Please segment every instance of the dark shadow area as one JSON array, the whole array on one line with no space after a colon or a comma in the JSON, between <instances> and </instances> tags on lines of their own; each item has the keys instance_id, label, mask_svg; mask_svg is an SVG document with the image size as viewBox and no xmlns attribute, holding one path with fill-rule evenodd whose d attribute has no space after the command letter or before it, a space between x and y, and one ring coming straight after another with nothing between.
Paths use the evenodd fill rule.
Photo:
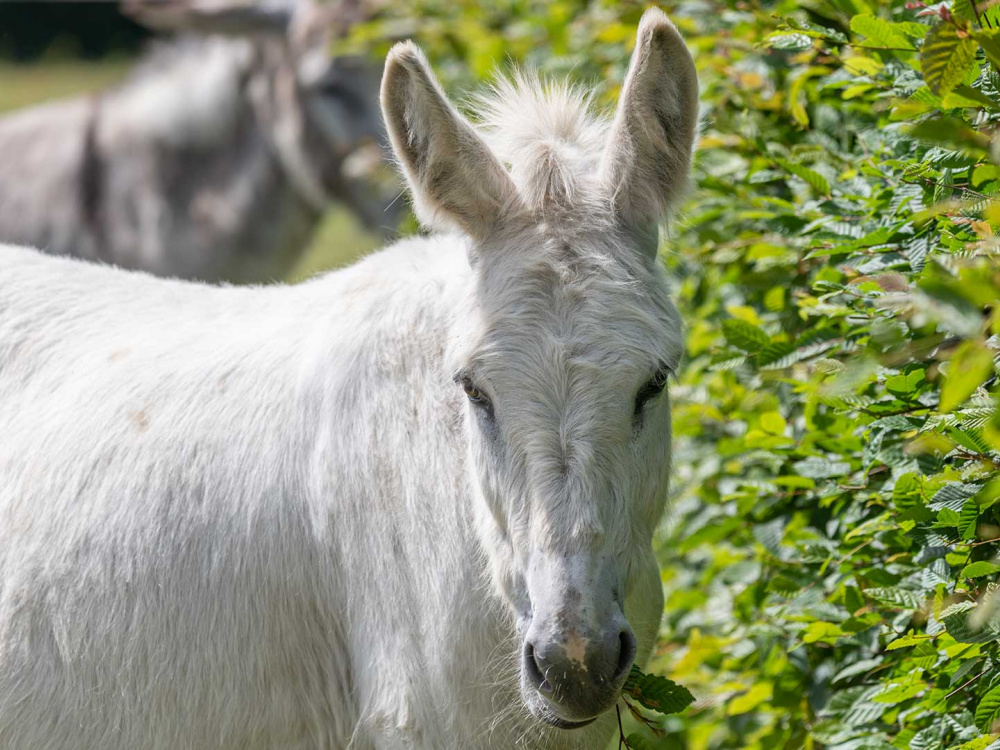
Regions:
<instances>
[{"instance_id":1,"label":"dark shadow area","mask_svg":"<svg viewBox=\"0 0 1000 750\"><path fill-rule=\"evenodd\" d=\"M48 55L59 57L73 57L93 60L109 56L130 56L138 53L143 42L150 37L150 32L123 15L116 2L41 2L37 0L25 0L10 2L0 2L0 59L27 62Z\"/></svg>"}]
</instances>

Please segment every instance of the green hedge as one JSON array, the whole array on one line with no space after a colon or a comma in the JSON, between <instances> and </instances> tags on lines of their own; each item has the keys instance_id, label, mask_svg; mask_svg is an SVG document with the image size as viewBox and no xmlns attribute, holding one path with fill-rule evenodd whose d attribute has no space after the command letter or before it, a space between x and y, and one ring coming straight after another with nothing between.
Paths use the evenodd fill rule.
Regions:
<instances>
[{"instance_id":1,"label":"green hedge","mask_svg":"<svg viewBox=\"0 0 1000 750\"><path fill-rule=\"evenodd\" d=\"M1000 327L998 242L1000 173L993 133L1000 116L1000 7L869 5L862 0L732 3L684 2L665 7L689 41L701 74L705 123L696 169L696 188L663 246L663 258L678 280L678 300L688 325L688 357L674 393L676 430L674 512L659 544L667 597L662 640L652 668L689 688L697 701L682 714L657 720L660 738L646 731L646 747L902 749L1000 748L1000 598L998 594L1000 423L995 375ZM506 58L602 85L607 104L615 99L643 5L633 3L416 1L357 30L353 43L385 50L387 37L411 35L426 48L453 91L462 92Z\"/></svg>"}]
</instances>

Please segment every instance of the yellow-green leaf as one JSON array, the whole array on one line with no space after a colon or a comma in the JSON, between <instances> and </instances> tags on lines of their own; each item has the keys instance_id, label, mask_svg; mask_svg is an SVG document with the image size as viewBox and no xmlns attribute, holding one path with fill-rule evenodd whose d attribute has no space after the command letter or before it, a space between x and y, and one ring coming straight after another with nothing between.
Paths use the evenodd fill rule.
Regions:
<instances>
[{"instance_id":1,"label":"yellow-green leaf","mask_svg":"<svg viewBox=\"0 0 1000 750\"><path fill-rule=\"evenodd\" d=\"M984 561L978 561L965 566L961 573L962 577L969 578L977 578L995 574L1000 571L1000 565Z\"/></svg>"},{"instance_id":2,"label":"yellow-green leaf","mask_svg":"<svg viewBox=\"0 0 1000 750\"><path fill-rule=\"evenodd\" d=\"M810 624L803 634L802 638L804 643L808 643L823 642L832 644L839 638L847 634L839 626L833 623L818 621Z\"/></svg>"},{"instance_id":3,"label":"yellow-green leaf","mask_svg":"<svg viewBox=\"0 0 1000 750\"><path fill-rule=\"evenodd\" d=\"M970 341L962 344L951 359L945 381L941 388L940 407L941 412L950 412L965 402L993 371L993 355L981 342Z\"/></svg>"},{"instance_id":4,"label":"yellow-green leaf","mask_svg":"<svg viewBox=\"0 0 1000 750\"><path fill-rule=\"evenodd\" d=\"M760 416L760 425L761 429L768 433L775 435L782 435L786 427L786 422L779 412L766 412Z\"/></svg>"},{"instance_id":5,"label":"yellow-green leaf","mask_svg":"<svg viewBox=\"0 0 1000 750\"><path fill-rule=\"evenodd\" d=\"M928 35L920 51L921 68L927 85L934 94L944 97L962 83L970 68L974 64L977 46L976 41L950 23L942 22L934 27Z\"/></svg>"},{"instance_id":6,"label":"yellow-green leaf","mask_svg":"<svg viewBox=\"0 0 1000 750\"><path fill-rule=\"evenodd\" d=\"M862 46L882 47L915 50L914 46L904 30L909 24L905 25L890 22L871 14L863 14L852 17L850 25L851 30L865 38L868 44Z\"/></svg>"},{"instance_id":7,"label":"yellow-green leaf","mask_svg":"<svg viewBox=\"0 0 1000 750\"><path fill-rule=\"evenodd\" d=\"M757 683L750 688L747 692L733 699L728 703L726 711L727 715L734 716L752 711L762 704L772 699L773 695L773 686L768 683Z\"/></svg>"}]
</instances>

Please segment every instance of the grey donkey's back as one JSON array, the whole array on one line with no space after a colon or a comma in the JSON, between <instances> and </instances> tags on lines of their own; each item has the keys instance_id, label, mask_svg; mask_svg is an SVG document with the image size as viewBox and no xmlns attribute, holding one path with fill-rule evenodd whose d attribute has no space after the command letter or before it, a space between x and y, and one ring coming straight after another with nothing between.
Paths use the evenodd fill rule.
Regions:
<instances>
[{"instance_id":1,"label":"grey donkey's back","mask_svg":"<svg viewBox=\"0 0 1000 750\"><path fill-rule=\"evenodd\" d=\"M389 201L365 176L349 176L349 162L361 148L376 149L382 131L376 103L377 72L360 59L328 58L322 79L307 87L299 78L296 57L282 38L196 37L162 47L150 56L124 85L100 94L43 105L0 119L0 241L36 246L49 253L80 257L175 277L244 282L270 281L284 276L303 252L323 212L334 200L346 204L368 229L390 233L396 221L385 211Z\"/></svg>"}]
</instances>

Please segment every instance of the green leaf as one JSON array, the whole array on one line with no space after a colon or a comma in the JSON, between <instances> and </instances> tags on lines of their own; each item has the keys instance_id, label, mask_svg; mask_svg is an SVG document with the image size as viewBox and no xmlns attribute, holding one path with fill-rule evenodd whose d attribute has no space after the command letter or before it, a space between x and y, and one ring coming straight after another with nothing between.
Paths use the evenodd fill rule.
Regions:
<instances>
[{"instance_id":1,"label":"green leaf","mask_svg":"<svg viewBox=\"0 0 1000 750\"><path fill-rule=\"evenodd\" d=\"M926 82L931 91L937 96L944 97L962 83L975 61L977 43L967 33L959 31L952 23L940 22L929 32L920 52L921 68Z\"/></svg>"},{"instance_id":2,"label":"green leaf","mask_svg":"<svg viewBox=\"0 0 1000 750\"><path fill-rule=\"evenodd\" d=\"M864 46L873 46L916 50L908 36L906 29L910 29L912 37L912 27L920 24L900 24L889 22L871 14L855 15L851 20L850 27L852 31L865 37L868 44Z\"/></svg>"},{"instance_id":3,"label":"green leaf","mask_svg":"<svg viewBox=\"0 0 1000 750\"><path fill-rule=\"evenodd\" d=\"M983 696L978 705L975 712L975 726L984 732L991 732L994 724L1000 716L1000 685L994 687Z\"/></svg>"},{"instance_id":4,"label":"green leaf","mask_svg":"<svg viewBox=\"0 0 1000 750\"><path fill-rule=\"evenodd\" d=\"M814 479L830 478L843 476L849 473L851 469L850 462L836 461L817 456L807 458L794 464L792 468L798 476Z\"/></svg>"},{"instance_id":5,"label":"green leaf","mask_svg":"<svg viewBox=\"0 0 1000 750\"><path fill-rule=\"evenodd\" d=\"M942 108L971 107L982 107L993 108L996 103L980 91L967 85L962 84L957 86L942 99Z\"/></svg>"},{"instance_id":6,"label":"green leaf","mask_svg":"<svg viewBox=\"0 0 1000 750\"><path fill-rule=\"evenodd\" d=\"M637 732L633 732L627 736L626 741L631 750L656 750L656 747L643 735Z\"/></svg>"},{"instance_id":7,"label":"green leaf","mask_svg":"<svg viewBox=\"0 0 1000 750\"><path fill-rule=\"evenodd\" d=\"M918 592L894 587L874 587L863 590L865 595L876 600L881 604L893 607L899 607L905 609L918 609L924 604L924 596Z\"/></svg>"},{"instance_id":8,"label":"green leaf","mask_svg":"<svg viewBox=\"0 0 1000 750\"><path fill-rule=\"evenodd\" d=\"M907 374L890 377L886 379L886 389L895 395L906 396L913 394L924 381L925 373L924 369L916 369Z\"/></svg>"},{"instance_id":9,"label":"green leaf","mask_svg":"<svg viewBox=\"0 0 1000 750\"><path fill-rule=\"evenodd\" d=\"M966 123L956 118L939 116L921 122L911 129L910 134L914 137L934 143L952 146L964 153L974 155L978 158L985 157L990 144L989 137L977 131Z\"/></svg>"},{"instance_id":10,"label":"green leaf","mask_svg":"<svg viewBox=\"0 0 1000 750\"><path fill-rule=\"evenodd\" d=\"M987 643L1000 639L1000 624L989 618L983 618L982 622L970 616L978 607L974 602L960 602L949 607L941 613L940 619L950 636L959 642L972 644Z\"/></svg>"},{"instance_id":11,"label":"green leaf","mask_svg":"<svg viewBox=\"0 0 1000 750\"><path fill-rule=\"evenodd\" d=\"M970 32L975 40L979 43L985 54L994 67L1000 68L1000 29L977 29Z\"/></svg>"},{"instance_id":12,"label":"green leaf","mask_svg":"<svg viewBox=\"0 0 1000 750\"><path fill-rule=\"evenodd\" d=\"M1000 565L984 561L978 561L965 566L961 573L962 577L967 578L975 578L993 575L1000 571Z\"/></svg>"},{"instance_id":13,"label":"green leaf","mask_svg":"<svg viewBox=\"0 0 1000 750\"><path fill-rule=\"evenodd\" d=\"M775 32L768 37L766 41L772 48L782 50L802 50L807 49L813 46L813 41L811 37L805 34L791 32Z\"/></svg>"},{"instance_id":14,"label":"green leaf","mask_svg":"<svg viewBox=\"0 0 1000 750\"><path fill-rule=\"evenodd\" d=\"M770 338L763 330L749 322L736 318L731 318L722 321L722 331L727 341L738 348L750 353L758 352L770 342Z\"/></svg>"},{"instance_id":15,"label":"green leaf","mask_svg":"<svg viewBox=\"0 0 1000 750\"><path fill-rule=\"evenodd\" d=\"M815 192L821 195L830 195L830 186L826 178L817 172L803 165L781 158L777 158L774 162L787 172L803 180L812 187Z\"/></svg>"},{"instance_id":16,"label":"green leaf","mask_svg":"<svg viewBox=\"0 0 1000 750\"><path fill-rule=\"evenodd\" d=\"M661 676L646 674L633 664L629 675L623 687L623 693L633 698L646 708L662 714L674 714L681 711L694 702L694 697L686 688Z\"/></svg>"},{"instance_id":17,"label":"green leaf","mask_svg":"<svg viewBox=\"0 0 1000 750\"><path fill-rule=\"evenodd\" d=\"M926 643L931 637L925 634L919 634L909 633L894 640L886 646L886 651L891 651L907 647L911 647L922 643Z\"/></svg>"},{"instance_id":18,"label":"green leaf","mask_svg":"<svg viewBox=\"0 0 1000 750\"><path fill-rule=\"evenodd\" d=\"M773 687L770 683L762 682L754 685L746 692L732 699L728 704L726 710L727 715L734 716L747 713L772 700L773 696Z\"/></svg>"},{"instance_id":19,"label":"green leaf","mask_svg":"<svg viewBox=\"0 0 1000 750\"><path fill-rule=\"evenodd\" d=\"M947 375L941 389L940 408L941 412L950 412L966 401L994 370L992 352L978 341L966 341L958 348L950 361Z\"/></svg>"},{"instance_id":20,"label":"green leaf","mask_svg":"<svg viewBox=\"0 0 1000 750\"><path fill-rule=\"evenodd\" d=\"M957 527L960 535L963 540L970 540L975 538L976 534L980 509L979 505L972 499L965 502L960 513Z\"/></svg>"},{"instance_id":21,"label":"green leaf","mask_svg":"<svg viewBox=\"0 0 1000 750\"><path fill-rule=\"evenodd\" d=\"M808 644L818 642L833 644L840 638L847 634L839 626L833 623L825 622L812 622L804 632L802 638L803 642Z\"/></svg>"},{"instance_id":22,"label":"green leaf","mask_svg":"<svg viewBox=\"0 0 1000 750\"><path fill-rule=\"evenodd\" d=\"M918 695L928 688L925 682L914 682L909 684L901 684L891 683L871 699L876 702L895 705L910 699Z\"/></svg>"}]
</instances>

